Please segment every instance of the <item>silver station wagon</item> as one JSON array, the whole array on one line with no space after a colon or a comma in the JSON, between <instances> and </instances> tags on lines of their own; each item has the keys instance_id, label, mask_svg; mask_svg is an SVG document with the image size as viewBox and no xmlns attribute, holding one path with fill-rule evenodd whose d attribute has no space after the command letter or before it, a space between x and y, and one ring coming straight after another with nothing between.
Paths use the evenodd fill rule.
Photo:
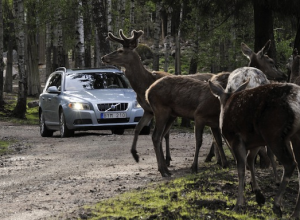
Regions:
<instances>
[{"instance_id":1,"label":"silver station wagon","mask_svg":"<svg viewBox=\"0 0 300 220\"><path fill-rule=\"evenodd\" d=\"M125 129L134 128L142 116L144 112L137 102L136 98L136 94L130 86L129 82L122 71L112 65L95 69L67 69L63 67L59 68L49 76L44 89L39 99L40 134L44 137L48 137L52 136L54 131L60 131L60 136L63 137L73 136L75 130L111 130L113 134L123 134ZM144 127L143 134L150 133L150 127Z\"/></svg>"}]
</instances>

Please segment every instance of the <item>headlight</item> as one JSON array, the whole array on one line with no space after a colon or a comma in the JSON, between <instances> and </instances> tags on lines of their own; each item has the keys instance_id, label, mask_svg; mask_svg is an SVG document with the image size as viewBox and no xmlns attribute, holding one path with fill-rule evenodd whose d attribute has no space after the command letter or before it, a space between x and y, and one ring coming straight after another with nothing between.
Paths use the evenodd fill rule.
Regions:
<instances>
[{"instance_id":1,"label":"headlight","mask_svg":"<svg viewBox=\"0 0 300 220\"><path fill-rule=\"evenodd\" d=\"M68 105L71 109L78 110L90 110L90 108L88 104L86 103L69 103Z\"/></svg>"},{"instance_id":2,"label":"headlight","mask_svg":"<svg viewBox=\"0 0 300 220\"><path fill-rule=\"evenodd\" d=\"M135 107L137 108L141 108L141 106L136 100L135 102Z\"/></svg>"}]
</instances>

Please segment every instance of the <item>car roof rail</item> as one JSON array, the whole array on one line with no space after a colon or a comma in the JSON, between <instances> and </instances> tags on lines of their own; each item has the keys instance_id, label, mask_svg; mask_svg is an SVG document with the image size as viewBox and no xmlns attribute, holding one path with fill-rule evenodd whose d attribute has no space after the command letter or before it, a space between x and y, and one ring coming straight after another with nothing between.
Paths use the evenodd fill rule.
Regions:
<instances>
[{"instance_id":1,"label":"car roof rail","mask_svg":"<svg viewBox=\"0 0 300 220\"><path fill-rule=\"evenodd\" d=\"M65 72L67 72L66 68L64 67L59 67L54 71L61 71L61 70Z\"/></svg>"}]
</instances>

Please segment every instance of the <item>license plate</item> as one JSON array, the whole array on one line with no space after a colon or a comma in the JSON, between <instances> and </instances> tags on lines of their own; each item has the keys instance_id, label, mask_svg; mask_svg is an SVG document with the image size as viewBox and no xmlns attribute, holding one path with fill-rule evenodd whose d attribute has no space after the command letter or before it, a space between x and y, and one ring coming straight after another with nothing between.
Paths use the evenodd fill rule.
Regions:
<instances>
[{"instance_id":1,"label":"license plate","mask_svg":"<svg viewBox=\"0 0 300 220\"><path fill-rule=\"evenodd\" d=\"M127 116L127 114L125 113L117 113L113 112L115 113L101 113L100 118L103 119L119 118L126 118Z\"/></svg>"}]
</instances>

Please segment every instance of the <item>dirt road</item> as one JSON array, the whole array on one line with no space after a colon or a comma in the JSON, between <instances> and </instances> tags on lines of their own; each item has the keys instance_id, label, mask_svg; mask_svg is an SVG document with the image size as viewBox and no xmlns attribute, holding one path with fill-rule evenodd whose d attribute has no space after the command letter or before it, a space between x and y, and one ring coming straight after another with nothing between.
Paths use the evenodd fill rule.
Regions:
<instances>
[{"instance_id":1,"label":"dirt road","mask_svg":"<svg viewBox=\"0 0 300 220\"><path fill-rule=\"evenodd\" d=\"M140 157L140 162L136 163L130 153L133 136L133 130L127 130L124 135L111 135L110 131L75 132L75 137L63 139L59 137L59 133L55 133L52 138L42 138L39 134L39 126L20 126L5 122L0 122L0 140L16 140L12 147L16 152L11 155L0 156L0 219L17 220L55 219L76 216L78 208L85 204L92 204L102 199L110 197L128 190L144 186L149 183L162 181L169 178L162 178L157 170L156 160L150 136L139 136L138 145L138 150ZM172 178L189 173L193 158L195 141L193 133L173 131L170 139L172 160L170 169L173 174ZM211 143L211 138L210 134L205 134L199 160L202 163Z\"/></svg>"}]
</instances>

